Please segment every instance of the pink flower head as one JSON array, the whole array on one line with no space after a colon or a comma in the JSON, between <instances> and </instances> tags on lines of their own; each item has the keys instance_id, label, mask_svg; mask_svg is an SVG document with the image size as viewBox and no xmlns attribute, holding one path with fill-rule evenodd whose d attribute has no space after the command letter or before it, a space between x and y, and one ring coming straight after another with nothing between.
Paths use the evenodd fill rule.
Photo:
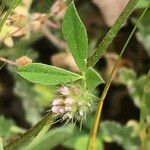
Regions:
<instances>
[{"instance_id":1,"label":"pink flower head","mask_svg":"<svg viewBox=\"0 0 150 150\"><path fill-rule=\"evenodd\" d=\"M53 106L52 108L52 112L56 113L60 113L59 112L60 107L58 106Z\"/></svg>"},{"instance_id":2,"label":"pink flower head","mask_svg":"<svg viewBox=\"0 0 150 150\"><path fill-rule=\"evenodd\" d=\"M53 106L60 105L62 100L60 99L54 99L53 103L52 104Z\"/></svg>"},{"instance_id":3,"label":"pink flower head","mask_svg":"<svg viewBox=\"0 0 150 150\"><path fill-rule=\"evenodd\" d=\"M64 103L67 104L73 104L74 103L74 99L73 99L69 97L65 99Z\"/></svg>"},{"instance_id":4,"label":"pink flower head","mask_svg":"<svg viewBox=\"0 0 150 150\"><path fill-rule=\"evenodd\" d=\"M60 93L65 96L69 95L69 91L68 87L63 86L65 87L61 87L59 90Z\"/></svg>"}]
</instances>

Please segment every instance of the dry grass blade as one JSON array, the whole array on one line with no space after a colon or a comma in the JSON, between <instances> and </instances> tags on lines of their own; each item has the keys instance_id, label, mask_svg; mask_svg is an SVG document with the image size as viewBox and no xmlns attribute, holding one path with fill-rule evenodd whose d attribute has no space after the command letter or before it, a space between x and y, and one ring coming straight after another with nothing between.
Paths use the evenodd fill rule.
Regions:
<instances>
[{"instance_id":1,"label":"dry grass blade","mask_svg":"<svg viewBox=\"0 0 150 150\"><path fill-rule=\"evenodd\" d=\"M10 15L11 15L13 11L19 4L22 0L13 0L8 10L3 13L2 14L0 17L0 31L1 31L3 26L5 23L5 22ZM5 5L6 1L4 0L2 0L1 7L2 8L1 12L3 12L3 8Z\"/></svg>"},{"instance_id":2,"label":"dry grass blade","mask_svg":"<svg viewBox=\"0 0 150 150\"><path fill-rule=\"evenodd\" d=\"M5 2L7 1L3 0L2 1L0 7L0 15L1 17L3 13L5 8L6 3Z\"/></svg>"}]
</instances>

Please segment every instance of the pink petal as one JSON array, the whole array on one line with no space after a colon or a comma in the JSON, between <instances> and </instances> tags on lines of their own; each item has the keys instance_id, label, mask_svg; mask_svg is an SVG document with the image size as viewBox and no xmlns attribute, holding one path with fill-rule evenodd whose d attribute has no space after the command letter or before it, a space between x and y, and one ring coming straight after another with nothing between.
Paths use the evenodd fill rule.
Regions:
<instances>
[{"instance_id":1,"label":"pink petal","mask_svg":"<svg viewBox=\"0 0 150 150\"><path fill-rule=\"evenodd\" d=\"M60 113L64 113L65 112L64 108L60 108L59 111Z\"/></svg>"},{"instance_id":2,"label":"pink petal","mask_svg":"<svg viewBox=\"0 0 150 150\"><path fill-rule=\"evenodd\" d=\"M56 113L60 113L59 112L60 107L58 106L53 106L52 108L52 112Z\"/></svg>"}]
</instances>

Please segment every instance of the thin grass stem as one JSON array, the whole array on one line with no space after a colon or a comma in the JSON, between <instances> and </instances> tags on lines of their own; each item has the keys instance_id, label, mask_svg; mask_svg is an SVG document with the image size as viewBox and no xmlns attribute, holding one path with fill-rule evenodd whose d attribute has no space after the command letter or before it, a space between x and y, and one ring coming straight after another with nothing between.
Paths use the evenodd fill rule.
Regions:
<instances>
[{"instance_id":1,"label":"thin grass stem","mask_svg":"<svg viewBox=\"0 0 150 150\"><path fill-rule=\"evenodd\" d=\"M144 16L149 8L150 5L148 5L144 10L141 15L140 17L136 23L133 29L124 46L116 62L115 63L115 64L112 70L108 80L106 83L106 84L101 97L99 103L98 108L96 114L94 125L92 129L91 128L91 132L89 142L88 148L89 150L93 150L96 148L94 148L95 146L96 138L99 126L100 126L100 120L103 106L104 102L105 99L112 81L114 73L119 63L121 58L125 51L132 37L138 26L138 25L141 21Z\"/></svg>"}]
</instances>

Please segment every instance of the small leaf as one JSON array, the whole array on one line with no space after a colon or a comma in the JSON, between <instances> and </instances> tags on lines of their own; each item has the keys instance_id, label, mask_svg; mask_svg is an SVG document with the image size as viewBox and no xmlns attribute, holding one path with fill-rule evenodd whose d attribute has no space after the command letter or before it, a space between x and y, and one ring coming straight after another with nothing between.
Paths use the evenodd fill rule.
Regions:
<instances>
[{"instance_id":1,"label":"small leaf","mask_svg":"<svg viewBox=\"0 0 150 150\"><path fill-rule=\"evenodd\" d=\"M48 133L36 143L29 148L25 148L25 150L41 150L39 149L47 150L51 149L55 146L62 143L70 138L71 138L72 134L73 136L74 127L73 125L69 125L64 127L58 128L53 130Z\"/></svg>"},{"instance_id":2,"label":"small leaf","mask_svg":"<svg viewBox=\"0 0 150 150\"><path fill-rule=\"evenodd\" d=\"M30 81L31 82L35 83L39 83L49 85L56 85L65 83L77 80L81 78L81 76L77 74L71 72L60 68L48 65L37 63L34 63L27 65L18 69L18 74L24 78Z\"/></svg>"},{"instance_id":3,"label":"small leaf","mask_svg":"<svg viewBox=\"0 0 150 150\"><path fill-rule=\"evenodd\" d=\"M120 145L122 145L125 150L130 150L128 149L137 150L140 144L140 140L138 136L138 133L133 133L137 131L134 131L134 127L132 126L123 126L115 122L111 121L106 121L101 124L101 128L100 132L101 134L99 135L102 140L106 142L115 142ZM133 134L135 135L137 136L133 136Z\"/></svg>"},{"instance_id":4,"label":"small leaf","mask_svg":"<svg viewBox=\"0 0 150 150\"><path fill-rule=\"evenodd\" d=\"M65 39L72 54L81 72L84 73L86 69L87 63L88 44L88 40L86 30L76 10L74 3L72 2L69 6L69 7L63 21L62 28L63 34Z\"/></svg>"},{"instance_id":5,"label":"small leaf","mask_svg":"<svg viewBox=\"0 0 150 150\"><path fill-rule=\"evenodd\" d=\"M123 69L120 69L119 74L120 78L122 82L122 83L126 85L131 96L135 105L139 108L141 107L141 103L143 99L143 94L148 98L146 99L150 99L150 94L147 93L150 93L150 92L146 92L144 87L148 85L146 79L147 81L146 77L147 79L146 75L140 76L142 77L137 78L137 76L134 70L125 68L121 68ZM150 89L150 87L147 88Z\"/></svg>"},{"instance_id":6,"label":"small leaf","mask_svg":"<svg viewBox=\"0 0 150 150\"><path fill-rule=\"evenodd\" d=\"M149 12L148 10L146 14L138 26L138 30L136 35L138 40L142 43L145 48L145 51L146 49L148 54L150 57L150 26L149 22L150 18L150 9ZM150 5L150 4L148 1L149 5Z\"/></svg>"},{"instance_id":7,"label":"small leaf","mask_svg":"<svg viewBox=\"0 0 150 150\"><path fill-rule=\"evenodd\" d=\"M99 84L104 83L104 80L102 78L93 68L89 67L86 72L86 84L88 89L90 90L94 90Z\"/></svg>"}]
</instances>

